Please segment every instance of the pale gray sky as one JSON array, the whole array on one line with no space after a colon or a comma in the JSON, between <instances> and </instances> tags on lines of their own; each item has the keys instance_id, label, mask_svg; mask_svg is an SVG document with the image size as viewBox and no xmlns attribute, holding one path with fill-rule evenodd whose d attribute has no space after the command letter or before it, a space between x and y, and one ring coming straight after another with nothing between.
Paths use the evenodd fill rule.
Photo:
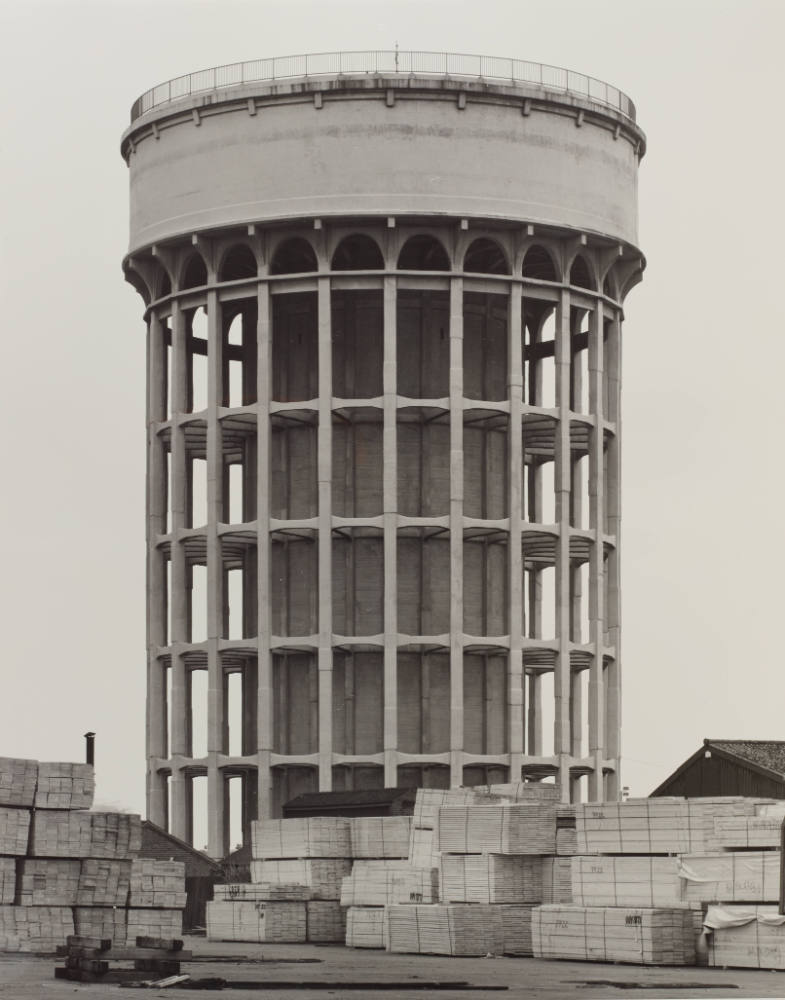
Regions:
<instances>
[{"instance_id":1,"label":"pale gray sky","mask_svg":"<svg viewBox=\"0 0 785 1000\"><path fill-rule=\"evenodd\" d=\"M85 730L96 730L98 801L144 811L144 337L141 300L122 279L120 264L127 240L127 172L118 148L133 99L157 82L214 64L301 52L395 47L511 56L569 67L615 84L632 97L650 146L640 170L640 244L650 263L642 283L628 297L624 347L623 553L624 781L634 794L648 794L704 738L784 738L785 677L777 638L783 615L782 449L785 310L779 277L785 216L782 173L781 84L785 5L779 0L550 0L368 0L358 3L254 0L49 2L0 0L0 40L4 98L1 158L2 404L2 694L0 698L0 755L80 760Z\"/></svg>"}]
</instances>

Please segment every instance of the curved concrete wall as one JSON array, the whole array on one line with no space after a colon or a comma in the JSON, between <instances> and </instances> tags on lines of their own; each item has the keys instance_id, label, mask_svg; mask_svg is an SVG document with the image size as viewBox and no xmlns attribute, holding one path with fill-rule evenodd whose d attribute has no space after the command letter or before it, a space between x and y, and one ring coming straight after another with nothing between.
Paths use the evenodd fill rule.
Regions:
<instances>
[{"instance_id":1,"label":"curved concrete wall","mask_svg":"<svg viewBox=\"0 0 785 1000\"><path fill-rule=\"evenodd\" d=\"M363 87L349 81L325 91L314 87L307 92L245 97L204 106L170 107L147 115L128 130L123 147L129 162L131 182L131 251L181 234L230 224L361 213L370 215L439 214L508 219L573 228L635 244L637 237L637 164L644 137L630 122L611 112L552 97L531 101L510 88L442 83L440 89L410 81L404 90L368 83Z\"/></svg>"}]
</instances>

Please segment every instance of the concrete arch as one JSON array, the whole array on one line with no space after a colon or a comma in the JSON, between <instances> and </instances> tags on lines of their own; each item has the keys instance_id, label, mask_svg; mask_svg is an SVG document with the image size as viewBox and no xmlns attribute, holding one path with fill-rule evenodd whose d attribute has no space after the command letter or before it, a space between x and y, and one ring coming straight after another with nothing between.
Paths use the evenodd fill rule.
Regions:
<instances>
[{"instance_id":1,"label":"concrete arch","mask_svg":"<svg viewBox=\"0 0 785 1000\"><path fill-rule=\"evenodd\" d=\"M285 238L278 242L271 257L270 274L275 275L315 272L318 268L316 252L311 242L301 236Z\"/></svg>"},{"instance_id":2,"label":"concrete arch","mask_svg":"<svg viewBox=\"0 0 785 1000\"><path fill-rule=\"evenodd\" d=\"M534 243L529 246L524 255L521 270L523 277L556 282L560 280L558 263L553 253L541 243Z\"/></svg>"},{"instance_id":3,"label":"concrete arch","mask_svg":"<svg viewBox=\"0 0 785 1000\"><path fill-rule=\"evenodd\" d=\"M208 271L206 262L198 250L194 250L186 255L181 267L179 276L178 287L181 290L199 287L208 283Z\"/></svg>"},{"instance_id":4,"label":"concrete arch","mask_svg":"<svg viewBox=\"0 0 785 1000\"><path fill-rule=\"evenodd\" d=\"M472 273L497 274L511 274L508 254L497 240L487 237L478 237L468 246L463 259L463 270Z\"/></svg>"},{"instance_id":5,"label":"concrete arch","mask_svg":"<svg viewBox=\"0 0 785 1000\"><path fill-rule=\"evenodd\" d=\"M237 242L228 247L219 259L218 276L219 281L231 281L254 277L258 276L258 261L251 247L245 242Z\"/></svg>"},{"instance_id":6,"label":"concrete arch","mask_svg":"<svg viewBox=\"0 0 785 1000\"><path fill-rule=\"evenodd\" d=\"M407 270L446 271L451 270L449 255L441 240L429 233L418 233L408 237L401 248L397 261L397 270Z\"/></svg>"},{"instance_id":7,"label":"concrete arch","mask_svg":"<svg viewBox=\"0 0 785 1000\"><path fill-rule=\"evenodd\" d=\"M331 269L341 271L385 270L384 258L381 249L375 239L366 233L353 233L342 238L333 252L331 260Z\"/></svg>"},{"instance_id":8,"label":"concrete arch","mask_svg":"<svg viewBox=\"0 0 785 1000\"><path fill-rule=\"evenodd\" d=\"M571 260L568 273L569 277L569 284L578 287L585 288L589 290L596 291L597 287L597 282L596 273L593 264L585 254L578 252Z\"/></svg>"}]
</instances>

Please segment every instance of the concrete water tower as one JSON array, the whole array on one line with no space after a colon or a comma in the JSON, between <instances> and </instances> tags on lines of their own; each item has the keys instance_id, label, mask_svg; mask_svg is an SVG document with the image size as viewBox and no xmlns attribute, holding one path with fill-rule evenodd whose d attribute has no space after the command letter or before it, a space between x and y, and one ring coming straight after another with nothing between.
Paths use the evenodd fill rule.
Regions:
<instances>
[{"instance_id":1,"label":"concrete water tower","mask_svg":"<svg viewBox=\"0 0 785 1000\"><path fill-rule=\"evenodd\" d=\"M637 168L646 145L630 100L617 89L581 74L518 60L425 53L352 52L262 60L195 73L156 87L136 101L121 147L131 174L131 235L124 273L144 298L148 351L148 816L180 837L192 837L195 783L206 778L210 854L226 852L229 790L242 796L244 819L279 814L283 803L301 791L458 784L556 776L566 798L615 798L619 795L620 717L619 552L620 347L624 297L644 268L637 245Z\"/></svg>"}]
</instances>

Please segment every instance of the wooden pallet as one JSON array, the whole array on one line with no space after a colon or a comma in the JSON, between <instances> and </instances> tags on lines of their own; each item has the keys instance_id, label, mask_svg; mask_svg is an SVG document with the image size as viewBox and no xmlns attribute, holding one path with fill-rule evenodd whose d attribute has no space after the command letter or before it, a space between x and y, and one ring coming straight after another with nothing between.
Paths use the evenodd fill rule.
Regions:
<instances>
[{"instance_id":1,"label":"wooden pallet","mask_svg":"<svg viewBox=\"0 0 785 1000\"><path fill-rule=\"evenodd\" d=\"M157 979L180 975L180 962L192 959L192 952L183 950L183 940L137 936L135 946L113 946L112 939L70 935L65 946L58 947L57 954L65 959L64 965L56 967L54 971L55 978L81 982L100 982L111 971L110 964L120 962L133 962L133 972L146 974L139 979L149 979L149 973L155 973Z\"/></svg>"}]
</instances>

